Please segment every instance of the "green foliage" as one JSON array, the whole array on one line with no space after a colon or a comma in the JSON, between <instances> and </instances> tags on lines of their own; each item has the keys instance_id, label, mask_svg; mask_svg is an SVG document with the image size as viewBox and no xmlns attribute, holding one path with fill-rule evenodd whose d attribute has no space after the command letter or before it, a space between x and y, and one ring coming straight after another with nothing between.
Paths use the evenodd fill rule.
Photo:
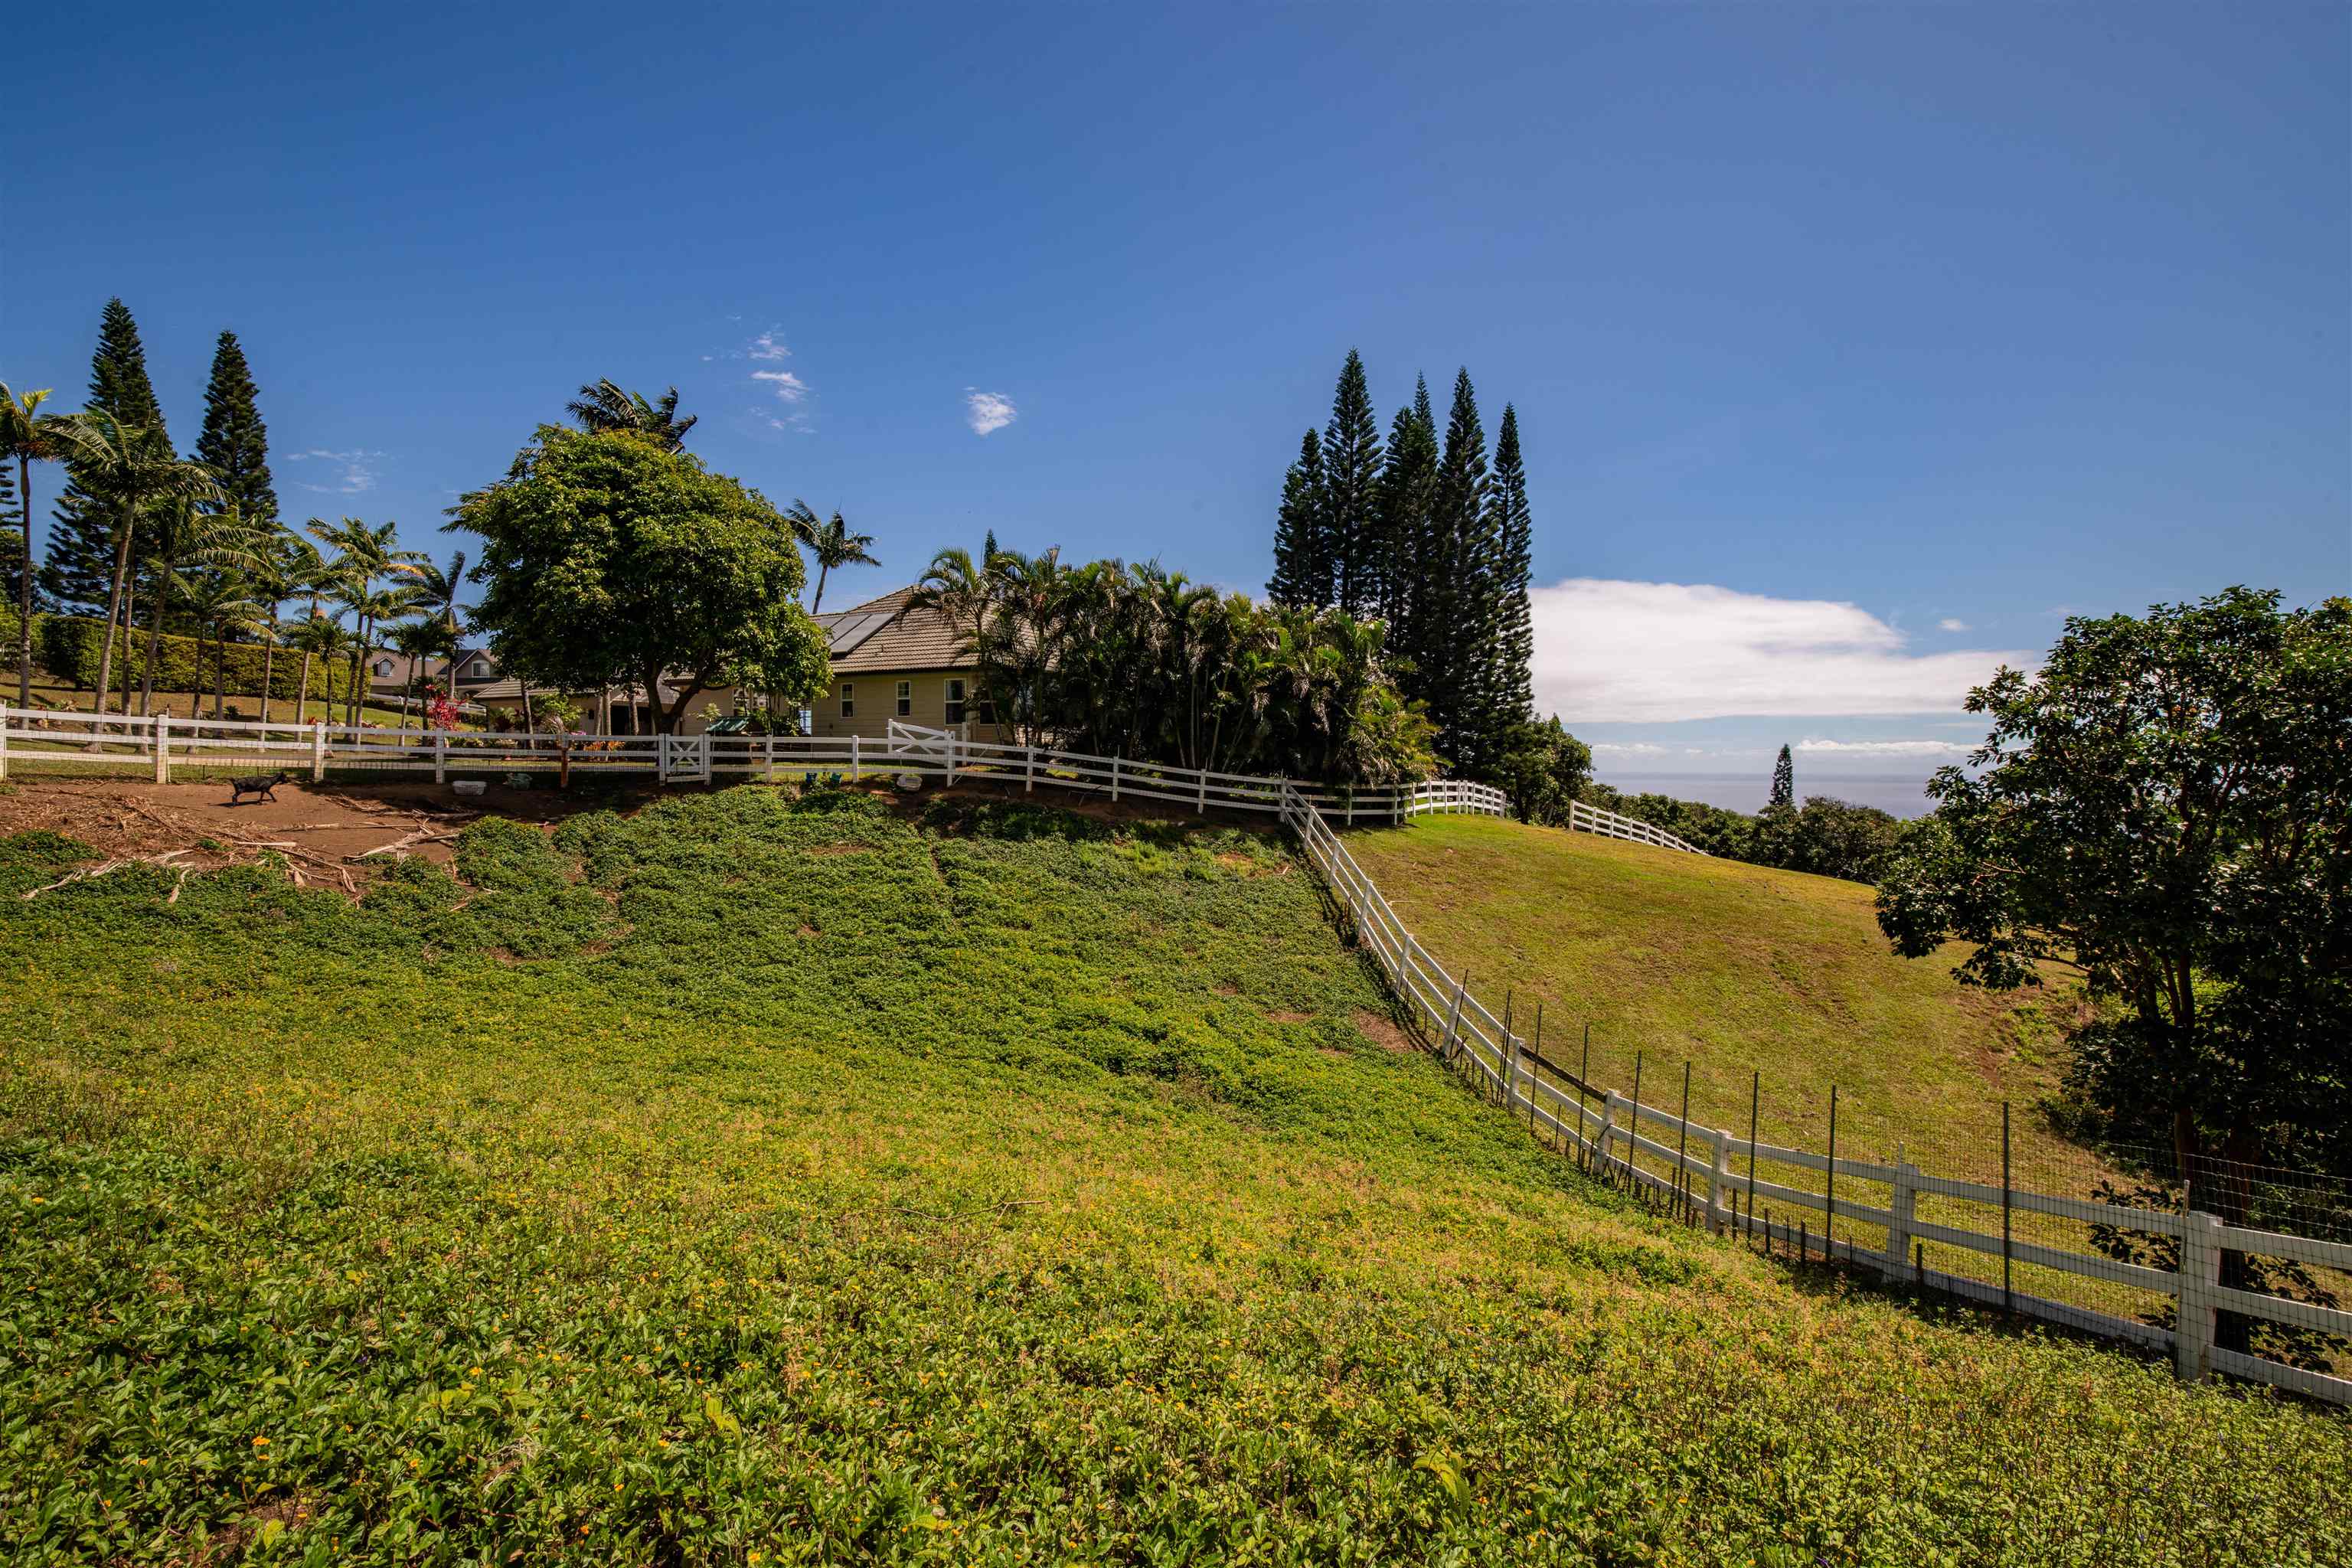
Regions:
<instances>
[{"instance_id":1,"label":"green foliage","mask_svg":"<svg viewBox=\"0 0 2352 1568\"><path fill-rule=\"evenodd\" d=\"M1381 1047L1382 1000L1284 845L1256 836L953 803L913 825L847 790L795 802L750 787L540 828L485 818L460 840L459 876L410 861L352 904L260 868L173 879L139 867L0 910L0 1291L11 1331L0 1367L0 1543L25 1563L226 1561L684 1563L1432 1562L2326 1563L2352 1547L2339 1506L2352 1467L2337 1422L2272 1398L2176 1387L2160 1366L1787 1280L1769 1266L1594 1194L1422 1055ZM523 955L480 908L570 893L606 910L604 935L546 958Z\"/></svg>"},{"instance_id":2,"label":"green foliage","mask_svg":"<svg viewBox=\"0 0 2352 1568\"><path fill-rule=\"evenodd\" d=\"M194 458L212 468L221 485L223 510L234 510L247 527L268 529L278 523L278 501L267 457L267 430L257 407L257 390L236 334L224 331L218 337L206 391L205 418Z\"/></svg>"},{"instance_id":3,"label":"green foliage","mask_svg":"<svg viewBox=\"0 0 2352 1568\"><path fill-rule=\"evenodd\" d=\"M986 692L1013 694L1005 715L1032 743L1050 739L1081 752L1177 765L1375 786L1425 778L1434 770L1428 724L1394 688L1384 664L1381 626L1337 612L1255 605L1241 594L1223 596L1150 563L1130 567L1113 560L1066 570L1052 552L1033 558L997 551L982 571L960 550L936 557L921 601L979 632L971 640Z\"/></svg>"},{"instance_id":4,"label":"green foliage","mask_svg":"<svg viewBox=\"0 0 2352 1568\"><path fill-rule=\"evenodd\" d=\"M40 574L41 594L60 611L105 614L114 560L113 540L117 513L95 466L84 460L68 463L67 481L58 501ZM113 298L103 310L84 410L141 433L142 441L156 453L170 453L172 447L164 417L148 374L142 340L134 318L120 298Z\"/></svg>"},{"instance_id":5,"label":"green foliage","mask_svg":"<svg viewBox=\"0 0 2352 1568\"><path fill-rule=\"evenodd\" d=\"M56 616L40 618L37 626L37 662L59 680L87 690L96 685L105 632L103 619ZM261 644L230 642L226 648L226 682L229 695L259 697L267 660L273 700L297 697L301 678L301 659L281 652L272 659ZM158 691L211 691L215 680L215 659L223 653L210 640L168 634L161 637L152 686ZM351 690L351 672L341 660L312 665L310 695L341 698ZM127 658L133 680L145 680L151 639L144 630L125 641L118 637L115 652L118 672Z\"/></svg>"},{"instance_id":6,"label":"green foliage","mask_svg":"<svg viewBox=\"0 0 2352 1568\"><path fill-rule=\"evenodd\" d=\"M1557 715L1540 724L1529 722L1514 725L1507 732L1496 771L1497 781L1509 796L1514 815L1521 821L1549 826L1567 825L1571 807L1588 786L1591 765L1591 749L1566 731Z\"/></svg>"},{"instance_id":7,"label":"green foliage","mask_svg":"<svg viewBox=\"0 0 2352 1568\"><path fill-rule=\"evenodd\" d=\"M1884 882L1879 922L1898 953L1922 957L1950 938L1970 944L1958 975L2001 990L2037 984L2044 962L2071 963L2119 1010L2083 1037L2081 1088L2121 1124L2170 1142L2184 1170L2213 1145L2230 1161L2272 1163L2284 1155L2352 1173L2352 1087L2343 1042L2352 1036L2352 598L2283 612L2277 595L2233 588L2198 603L2153 606L2145 617L2073 618L2036 675L2004 668L1967 704L1993 721L1974 775L1948 767L1933 779L1937 831L1920 837Z\"/></svg>"},{"instance_id":8,"label":"green foliage","mask_svg":"<svg viewBox=\"0 0 2352 1568\"><path fill-rule=\"evenodd\" d=\"M1791 750L1784 743L1777 757L1767 808L1794 809L1796 805Z\"/></svg>"},{"instance_id":9,"label":"green foliage","mask_svg":"<svg viewBox=\"0 0 2352 1568\"><path fill-rule=\"evenodd\" d=\"M1303 435L1299 457L1286 472L1276 520L1274 574L1267 585L1267 599L1276 605L1313 610L1328 605L1333 601L1332 565L1325 527L1326 504L1323 493L1321 446L1317 431L1310 426Z\"/></svg>"},{"instance_id":10,"label":"green foliage","mask_svg":"<svg viewBox=\"0 0 2352 1568\"><path fill-rule=\"evenodd\" d=\"M692 698L713 687L740 685L801 701L814 699L829 677L825 637L796 603L804 579L795 532L764 498L653 437L623 431L586 434L544 426L502 482L467 494L452 511L456 523L484 536L486 548L473 575L486 586L471 624L486 632L504 670L528 681L579 691L634 682L654 691L667 672L680 694L656 721L668 731Z\"/></svg>"}]
</instances>

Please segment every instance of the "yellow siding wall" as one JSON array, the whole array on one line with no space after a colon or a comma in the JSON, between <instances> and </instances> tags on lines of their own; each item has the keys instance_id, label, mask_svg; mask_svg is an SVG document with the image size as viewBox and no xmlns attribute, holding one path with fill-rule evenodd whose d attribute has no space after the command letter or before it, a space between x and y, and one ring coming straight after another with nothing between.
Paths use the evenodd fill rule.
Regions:
<instances>
[{"instance_id":1,"label":"yellow siding wall","mask_svg":"<svg viewBox=\"0 0 2352 1568\"><path fill-rule=\"evenodd\" d=\"M818 736L884 738L891 718L932 730L946 727L946 683L950 676L936 671L836 675L822 699L813 705L813 732ZM974 723L969 734L976 740L1011 742L1010 728L1000 724L992 729ZM841 689L845 681L854 688L855 714L846 720L841 713ZM897 702L898 685L901 680L909 684L909 711L900 716ZM978 687L974 678L963 675L968 697Z\"/></svg>"}]
</instances>

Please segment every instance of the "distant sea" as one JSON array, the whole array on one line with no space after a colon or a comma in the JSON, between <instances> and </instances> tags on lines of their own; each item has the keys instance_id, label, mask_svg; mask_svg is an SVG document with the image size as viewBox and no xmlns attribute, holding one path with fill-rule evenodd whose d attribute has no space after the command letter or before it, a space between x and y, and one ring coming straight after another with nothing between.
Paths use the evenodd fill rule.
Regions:
<instances>
[{"instance_id":1,"label":"distant sea","mask_svg":"<svg viewBox=\"0 0 2352 1568\"><path fill-rule=\"evenodd\" d=\"M1750 814L1762 809L1769 796L1770 769L1769 765L1751 774L1622 773L1604 767L1596 771L1596 780L1626 794L1654 793ZM1900 818L1926 816L1935 805L1923 792L1927 772L1910 773L1833 774L1806 770L1801 763L1795 775L1799 801L1811 795L1827 795L1884 810Z\"/></svg>"}]
</instances>

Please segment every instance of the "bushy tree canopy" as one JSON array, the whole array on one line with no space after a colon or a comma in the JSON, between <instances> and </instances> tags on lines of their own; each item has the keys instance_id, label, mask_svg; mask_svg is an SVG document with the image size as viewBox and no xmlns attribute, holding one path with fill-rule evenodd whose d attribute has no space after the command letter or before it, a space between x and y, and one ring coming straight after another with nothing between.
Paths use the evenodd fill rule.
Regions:
<instances>
[{"instance_id":1,"label":"bushy tree canopy","mask_svg":"<svg viewBox=\"0 0 2352 1568\"><path fill-rule=\"evenodd\" d=\"M672 731L693 697L716 687L738 686L812 700L830 679L825 637L798 604L804 574L794 529L761 495L657 438L625 431L586 432L541 426L503 481L463 497L451 512L455 523L482 535L486 549L470 576L486 589L473 617L505 669L524 679L576 690L637 682L652 696L664 678L676 681L678 693L656 713L660 728Z\"/></svg>"},{"instance_id":2,"label":"bushy tree canopy","mask_svg":"<svg viewBox=\"0 0 2352 1568\"><path fill-rule=\"evenodd\" d=\"M2183 1170L2215 1143L2231 1161L2294 1158L2352 1164L2352 599L2282 612L2277 595L2234 588L2194 605L2155 605L2147 616L2072 620L2037 675L2004 668L1967 704L1993 720L1974 775L1954 767L1936 775L1937 831L1921 837L1881 885L1880 922L1899 953L1924 957L1948 939L1970 943L1959 978L2000 989L2035 984L2042 963L2076 966L2111 1014L2081 1039L2084 1083L2097 1104L2125 1125L2168 1131Z\"/></svg>"}]
</instances>

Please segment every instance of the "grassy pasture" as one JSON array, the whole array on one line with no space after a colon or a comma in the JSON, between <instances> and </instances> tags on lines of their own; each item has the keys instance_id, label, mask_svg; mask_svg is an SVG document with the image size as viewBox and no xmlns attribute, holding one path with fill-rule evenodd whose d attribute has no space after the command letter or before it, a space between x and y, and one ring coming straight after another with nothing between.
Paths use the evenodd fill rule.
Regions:
<instances>
[{"instance_id":1,"label":"grassy pasture","mask_svg":"<svg viewBox=\"0 0 2352 1568\"><path fill-rule=\"evenodd\" d=\"M2323 1563L2352 1554L2352 1449L2342 1420L2259 1394L2180 1387L2148 1363L1863 1293L1671 1227L1588 1186L1395 1037L1368 971L1329 934L1318 889L1278 841L1224 829L1104 824L1039 808L943 805L917 823L861 795L739 788L540 828L492 817L467 830L451 872L410 861L352 905L256 868L172 882L142 867L22 901L86 851L40 834L0 844L0 1554L22 1563Z\"/></svg>"}]
</instances>

